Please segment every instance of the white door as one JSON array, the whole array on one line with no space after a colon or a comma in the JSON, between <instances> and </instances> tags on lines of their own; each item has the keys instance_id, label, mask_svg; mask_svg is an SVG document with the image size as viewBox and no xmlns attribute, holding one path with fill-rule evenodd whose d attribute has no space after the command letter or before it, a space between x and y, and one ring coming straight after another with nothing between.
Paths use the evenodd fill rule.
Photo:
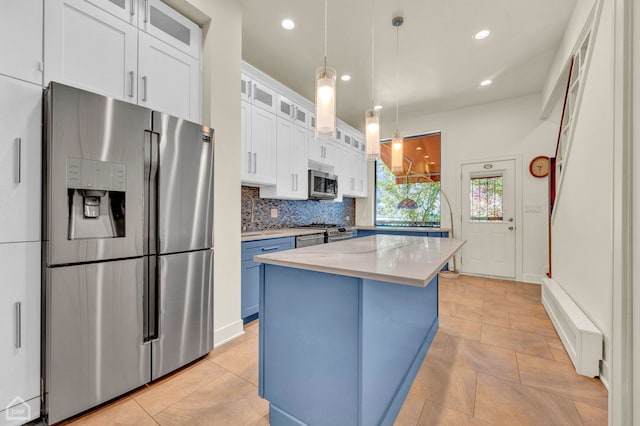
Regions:
<instances>
[{"instance_id":1,"label":"white door","mask_svg":"<svg viewBox=\"0 0 640 426\"><path fill-rule=\"evenodd\" d=\"M42 85L42 66L43 5L42 0L2 0L2 13L0 13L0 73Z\"/></svg>"},{"instance_id":2,"label":"white door","mask_svg":"<svg viewBox=\"0 0 640 426\"><path fill-rule=\"evenodd\" d=\"M200 99L200 64L198 60L145 33L139 32L139 60L138 103L152 109L166 113L195 122L201 122Z\"/></svg>"},{"instance_id":3,"label":"white door","mask_svg":"<svg viewBox=\"0 0 640 426\"><path fill-rule=\"evenodd\" d=\"M461 181L461 206L462 222L460 238L468 240L462 248L461 257L462 261L461 270L465 273L511 278L515 278L516 226L515 217L515 160L503 160L462 165Z\"/></svg>"},{"instance_id":4,"label":"white door","mask_svg":"<svg viewBox=\"0 0 640 426\"><path fill-rule=\"evenodd\" d=\"M42 88L34 85L0 75L0 115L3 119L0 129L0 200L0 242L40 241L41 171L41 122Z\"/></svg>"},{"instance_id":5,"label":"white door","mask_svg":"<svg viewBox=\"0 0 640 426\"><path fill-rule=\"evenodd\" d=\"M0 384L0 420L5 421L5 413L1 411L19 396L24 402L35 398L36 405L39 400L40 388L40 316L41 309L40 296L41 269L40 265L41 247L39 242L0 244L0 268L3 284L0 288ZM39 411L34 409L30 401L32 419L39 416Z\"/></svg>"},{"instance_id":6,"label":"white door","mask_svg":"<svg viewBox=\"0 0 640 426\"><path fill-rule=\"evenodd\" d=\"M135 27L83 0L46 0L45 5L45 19L44 56L46 65L44 79L45 86L52 80L93 92L136 103L137 37L139 32Z\"/></svg>"}]
</instances>

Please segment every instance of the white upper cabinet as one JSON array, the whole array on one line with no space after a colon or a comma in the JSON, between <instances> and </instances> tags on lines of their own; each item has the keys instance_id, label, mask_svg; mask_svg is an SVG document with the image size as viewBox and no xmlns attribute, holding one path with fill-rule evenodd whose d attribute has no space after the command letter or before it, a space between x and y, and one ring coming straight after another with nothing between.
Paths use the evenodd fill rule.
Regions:
<instances>
[{"instance_id":1,"label":"white upper cabinet","mask_svg":"<svg viewBox=\"0 0 640 426\"><path fill-rule=\"evenodd\" d=\"M242 129L246 129L250 125L250 137L241 136L245 146L241 155L242 161L242 179L243 183L254 185L276 185L276 115L261 108L251 107L244 118L250 118L250 123L242 123ZM244 102L242 106L247 106Z\"/></svg>"},{"instance_id":2,"label":"white upper cabinet","mask_svg":"<svg viewBox=\"0 0 640 426\"><path fill-rule=\"evenodd\" d=\"M0 115L3 119L0 125L0 200L0 243L32 241L40 241L41 177L41 137L42 91L41 87L0 75Z\"/></svg>"},{"instance_id":3,"label":"white upper cabinet","mask_svg":"<svg viewBox=\"0 0 640 426\"><path fill-rule=\"evenodd\" d=\"M55 81L79 88L135 103L137 99L137 29L127 23L83 0L46 0L45 5L45 44L44 48L45 66L44 84Z\"/></svg>"},{"instance_id":4,"label":"white upper cabinet","mask_svg":"<svg viewBox=\"0 0 640 426\"><path fill-rule=\"evenodd\" d=\"M141 29L161 40L199 60L202 44L202 36L200 27L192 21L182 15L164 3L160 0L139 0L139 11L138 22Z\"/></svg>"},{"instance_id":5,"label":"white upper cabinet","mask_svg":"<svg viewBox=\"0 0 640 426\"><path fill-rule=\"evenodd\" d=\"M42 45L43 33L43 0L3 0L0 16L0 73L41 85L42 81L43 51Z\"/></svg>"},{"instance_id":6,"label":"white upper cabinet","mask_svg":"<svg viewBox=\"0 0 640 426\"><path fill-rule=\"evenodd\" d=\"M45 66L44 84L54 81L133 103L139 104L196 122L201 122L201 73L200 66L201 30L197 25L162 2L154 0L46 0L44 8L45 28L44 60Z\"/></svg>"},{"instance_id":7,"label":"white upper cabinet","mask_svg":"<svg viewBox=\"0 0 640 426\"><path fill-rule=\"evenodd\" d=\"M277 119L277 161L276 186L261 187L260 192L260 196L264 198L293 199L308 199L308 185L307 152L306 148L308 131L306 128L296 124L289 119L279 116Z\"/></svg>"},{"instance_id":8,"label":"white upper cabinet","mask_svg":"<svg viewBox=\"0 0 640 426\"><path fill-rule=\"evenodd\" d=\"M138 103L155 110L168 113L175 116L188 118L192 121L201 122L200 79L200 64L198 60L184 53L145 33L140 33L139 37L138 96Z\"/></svg>"},{"instance_id":9,"label":"white upper cabinet","mask_svg":"<svg viewBox=\"0 0 640 426\"><path fill-rule=\"evenodd\" d=\"M84 0L127 22L132 25L137 26L138 20L138 0Z\"/></svg>"},{"instance_id":10,"label":"white upper cabinet","mask_svg":"<svg viewBox=\"0 0 640 426\"><path fill-rule=\"evenodd\" d=\"M260 83L252 80L249 90L249 94L253 105L260 107L271 113L276 114L276 95L275 91Z\"/></svg>"}]
</instances>

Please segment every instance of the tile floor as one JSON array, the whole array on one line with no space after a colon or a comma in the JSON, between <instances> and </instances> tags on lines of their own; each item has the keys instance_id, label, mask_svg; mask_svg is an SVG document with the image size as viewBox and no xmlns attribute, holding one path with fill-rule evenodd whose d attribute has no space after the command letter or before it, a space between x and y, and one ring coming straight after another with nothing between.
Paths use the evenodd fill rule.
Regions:
<instances>
[{"instance_id":1,"label":"tile floor","mask_svg":"<svg viewBox=\"0 0 640 426\"><path fill-rule=\"evenodd\" d=\"M607 425L607 391L599 380L577 375L540 301L540 286L528 284L466 276L454 280L440 279L440 328L397 418L396 425ZM254 321L245 327L244 335L216 349L206 357L171 375L131 393L108 405L67 423L77 425L240 425L268 425L268 403L257 396L258 322Z\"/></svg>"}]
</instances>

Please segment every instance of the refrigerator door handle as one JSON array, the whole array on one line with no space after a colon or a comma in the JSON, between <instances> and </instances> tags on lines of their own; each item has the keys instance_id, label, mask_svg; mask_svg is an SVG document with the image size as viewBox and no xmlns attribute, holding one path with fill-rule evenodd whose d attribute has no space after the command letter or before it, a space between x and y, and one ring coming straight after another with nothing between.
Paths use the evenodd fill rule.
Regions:
<instances>
[{"instance_id":1,"label":"refrigerator door handle","mask_svg":"<svg viewBox=\"0 0 640 426\"><path fill-rule=\"evenodd\" d=\"M158 339L159 335L159 308L159 277L157 271L157 256L147 256L144 262L144 284L143 289L144 293L143 300L143 319L144 343L148 343Z\"/></svg>"},{"instance_id":2,"label":"refrigerator door handle","mask_svg":"<svg viewBox=\"0 0 640 426\"><path fill-rule=\"evenodd\" d=\"M146 225L143 230L144 236L144 250L145 254L155 254L159 248L157 237L158 183L159 149L159 134L145 130L144 145L144 216L146 220Z\"/></svg>"}]
</instances>

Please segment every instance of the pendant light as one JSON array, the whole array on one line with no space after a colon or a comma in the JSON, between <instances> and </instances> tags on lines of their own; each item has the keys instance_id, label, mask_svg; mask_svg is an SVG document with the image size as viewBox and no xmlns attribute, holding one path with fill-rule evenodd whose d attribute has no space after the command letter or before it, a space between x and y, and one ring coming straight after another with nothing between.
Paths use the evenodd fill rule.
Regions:
<instances>
[{"instance_id":1,"label":"pendant light","mask_svg":"<svg viewBox=\"0 0 640 426\"><path fill-rule=\"evenodd\" d=\"M400 135L398 124L399 120L398 115L399 105L398 105L399 67L399 28L403 23L403 17L399 16L392 19L392 25L396 27L396 130L392 140L391 161L391 172L395 174L403 172L404 167L403 166L403 139Z\"/></svg>"},{"instance_id":2,"label":"pendant light","mask_svg":"<svg viewBox=\"0 0 640 426\"><path fill-rule=\"evenodd\" d=\"M375 161L379 159L380 155L380 120L378 111L374 108L375 104L374 95L374 88L375 44L375 7L374 9L375 0L372 1L371 50L371 108L365 112L365 128L366 136L367 158L370 161Z\"/></svg>"},{"instance_id":3,"label":"pendant light","mask_svg":"<svg viewBox=\"0 0 640 426\"><path fill-rule=\"evenodd\" d=\"M315 137L318 139L334 139L336 131L336 81L337 73L334 68L327 67L327 0L325 0L324 34L324 66L317 69L315 77L316 81L316 118Z\"/></svg>"}]
</instances>

